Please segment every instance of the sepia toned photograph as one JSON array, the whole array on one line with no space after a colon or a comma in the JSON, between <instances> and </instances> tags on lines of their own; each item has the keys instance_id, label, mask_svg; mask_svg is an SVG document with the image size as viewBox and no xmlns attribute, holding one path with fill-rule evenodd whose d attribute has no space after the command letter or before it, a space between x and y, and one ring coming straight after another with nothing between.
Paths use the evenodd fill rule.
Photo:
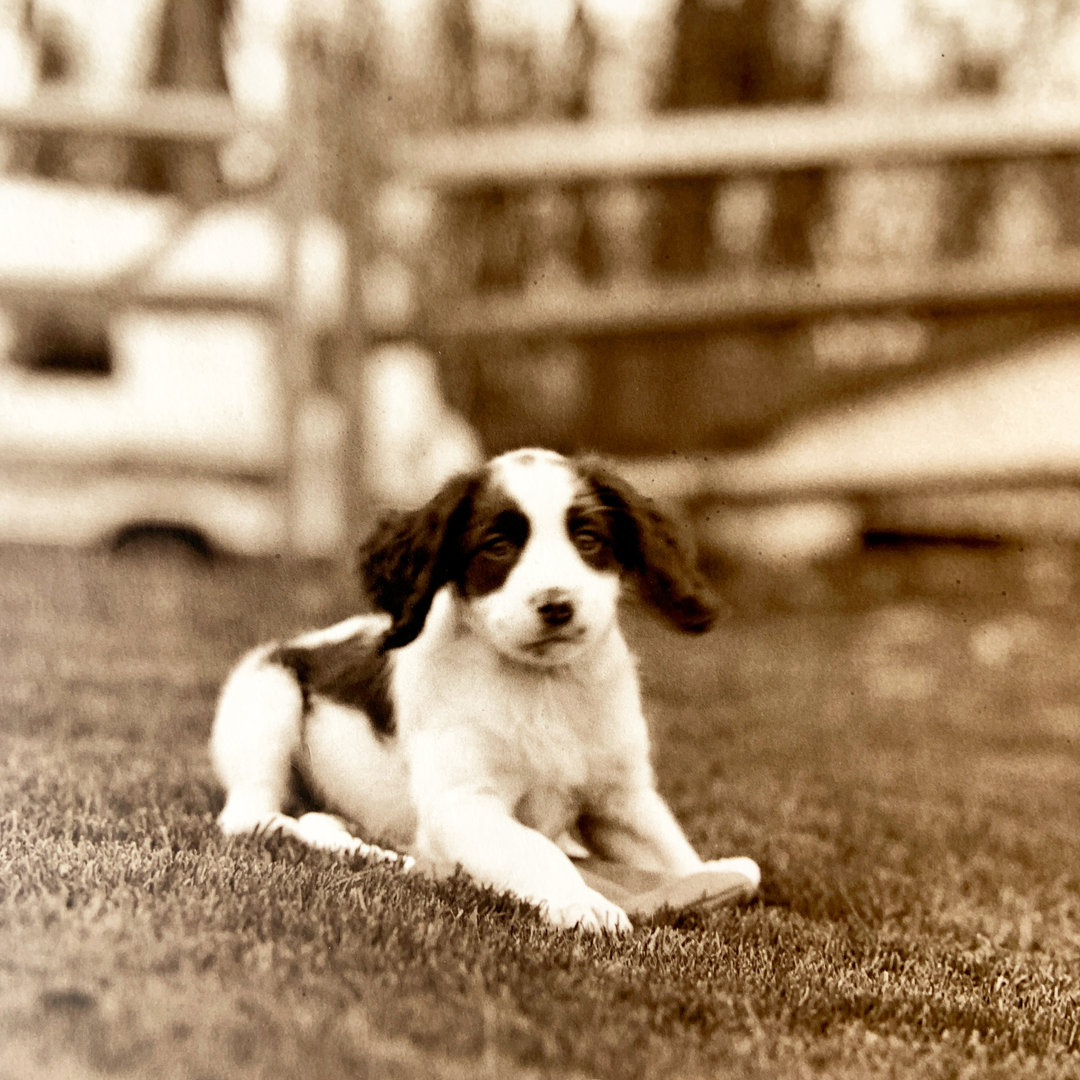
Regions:
<instances>
[{"instance_id":1,"label":"sepia toned photograph","mask_svg":"<svg viewBox=\"0 0 1080 1080\"><path fill-rule=\"evenodd\" d=\"M1080 5L1076 0L0 0L0 1080L1062 1080L1080 1075Z\"/></svg>"}]
</instances>

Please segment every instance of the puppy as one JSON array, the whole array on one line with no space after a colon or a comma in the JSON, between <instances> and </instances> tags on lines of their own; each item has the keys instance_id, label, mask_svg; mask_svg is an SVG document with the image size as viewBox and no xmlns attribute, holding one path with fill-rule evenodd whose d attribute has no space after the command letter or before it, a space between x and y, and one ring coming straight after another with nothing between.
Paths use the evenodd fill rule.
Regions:
<instances>
[{"instance_id":1,"label":"puppy","mask_svg":"<svg viewBox=\"0 0 1080 1080\"><path fill-rule=\"evenodd\" d=\"M702 863L656 789L634 661L618 623L618 602L624 583L633 582L644 599L682 631L703 632L714 618L701 583L677 543L670 522L630 487L601 468L541 450L519 450L447 483L426 506L383 522L360 553L362 583L379 612L254 650L238 665L223 687L211 738L212 761L228 795L218 821L226 835L279 830L319 847L396 857L353 836L346 823L432 864L461 867L478 880L534 903L554 925L617 932L631 928L626 912L587 885L566 852L579 842L603 859L680 876L709 868L741 872L756 886L761 875L752 860L741 858ZM322 809L296 817L285 814L298 788Z\"/></svg>"}]
</instances>

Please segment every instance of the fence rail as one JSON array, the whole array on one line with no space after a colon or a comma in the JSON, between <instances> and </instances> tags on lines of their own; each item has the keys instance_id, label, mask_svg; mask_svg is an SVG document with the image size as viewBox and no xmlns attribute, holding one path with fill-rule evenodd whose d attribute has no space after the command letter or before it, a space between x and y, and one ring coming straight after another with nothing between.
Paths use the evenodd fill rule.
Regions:
<instances>
[{"instance_id":1,"label":"fence rail","mask_svg":"<svg viewBox=\"0 0 1080 1080\"><path fill-rule=\"evenodd\" d=\"M182 284L178 285L152 280L122 280L118 283L107 281L99 285L70 282L54 277L37 279L26 277L13 280L0 277L0 304L11 304L24 309L54 305L58 296L73 303L87 303L116 308L132 305L173 311L236 312L272 317L279 312L284 301L284 291L279 289L245 289L239 286Z\"/></svg>"},{"instance_id":2,"label":"fence rail","mask_svg":"<svg viewBox=\"0 0 1080 1080\"><path fill-rule=\"evenodd\" d=\"M875 107L839 105L717 110L653 116L642 122L552 122L398 137L387 145L384 158L388 172L418 185L451 190L559 182L708 174L739 170L775 171L811 167L981 157L1031 156L1080 150L1080 102L1003 102L996 100L963 100ZM283 123L237 110L226 95L190 91L148 90L130 98L98 99L60 87L44 87L25 103L0 103L0 130L157 138L193 143L223 141L242 133L256 132L278 144L283 139Z\"/></svg>"},{"instance_id":3,"label":"fence rail","mask_svg":"<svg viewBox=\"0 0 1080 1080\"><path fill-rule=\"evenodd\" d=\"M555 123L401 137L389 143L383 157L388 176L448 191L543 183L715 173L740 169L773 170L876 162L1080 152L1080 102L1026 103L964 100L893 108L837 106L728 110L653 117L642 123ZM622 280L602 287L579 284L464 297L446 314L428 313L427 332L448 337L626 332L803 317L849 308L971 306L998 303L1054 302L1080 295L1080 258L1068 252L1042 255L1037 263L951 262L917 269L886 266L737 274L674 282ZM217 142L251 130L282 143L285 125L239 113L223 94L155 90L121 101L94 100L61 88L44 88L25 104L0 106L0 129L164 138L187 142ZM49 288L103 300L217 309L229 307L272 312L282 299L227 289L171 288L142 282L94 288L52 281ZM36 281L0 281L0 297L26 301L42 286Z\"/></svg>"},{"instance_id":4,"label":"fence rail","mask_svg":"<svg viewBox=\"0 0 1080 1080\"><path fill-rule=\"evenodd\" d=\"M141 91L136 95L107 99L73 92L70 88L45 86L36 91L33 97L19 104L0 103L0 130L46 133L77 133L83 135L156 138L195 144L221 142L241 133L256 131L277 142L281 136L281 125L237 110L226 94L207 92L160 90Z\"/></svg>"},{"instance_id":5,"label":"fence rail","mask_svg":"<svg viewBox=\"0 0 1080 1080\"><path fill-rule=\"evenodd\" d=\"M737 170L777 171L832 165L843 166L965 158L1037 155L1080 150L1080 102L1005 102L980 98L918 104L795 106L712 111L650 117L645 123L555 122L408 137L396 141L387 152L390 169L420 185L451 191L531 184L713 174Z\"/></svg>"},{"instance_id":6,"label":"fence rail","mask_svg":"<svg viewBox=\"0 0 1080 1080\"><path fill-rule=\"evenodd\" d=\"M774 323L847 311L960 309L993 306L1056 304L1080 297L1080 252L1041 252L1038 259L1005 262L1001 259L949 260L922 266L841 266L804 271L768 271L695 277L688 281L620 280L598 286L573 282L465 296L455 300L452 310L431 313L429 330L437 338L564 335L573 336L696 328L721 324Z\"/></svg>"}]
</instances>

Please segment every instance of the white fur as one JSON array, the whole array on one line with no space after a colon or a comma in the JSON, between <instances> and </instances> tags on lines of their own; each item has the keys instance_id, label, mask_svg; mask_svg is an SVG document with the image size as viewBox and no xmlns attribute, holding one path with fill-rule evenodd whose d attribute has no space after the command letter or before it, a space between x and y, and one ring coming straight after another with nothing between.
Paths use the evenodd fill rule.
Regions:
<instances>
[{"instance_id":1,"label":"white fur","mask_svg":"<svg viewBox=\"0 0 1080 1080\"><path fill-rule=\"evenodd\" d=\"M631 926L624 911L587 886L567 855L567 836L581 821L583 838L599 855L643 868L682 874L713 866L742 873L757 883L760 872L748 858L702 864L655 787L635 665L617 621L619 574L592 568L583 561L565 529L566 512L578 483L575 471L558 455L535 451L496 458L491 473L529 518L529 542L499 590L468 600L448 585L436 594L419 637L391 653L390 693L398 731L391 739L377 737L363 711L315 698L304 722L302 693L291 671L269 660L270 646L257 650L244 659L224 685L210 747L228 799L218 821L227 834L278 828L317 846L394 857L353 837L343 819L320 813L291 819L283 814L291 763L299 754L324 804L365 831L431 863L462 867L477 879L536 903L555 925L622 932ZM550 595L574 604L575 616L566 639L538 645L537 603ZM390 624L385 616L363 616L294 640L305 646L360 635L376 637Z\"/></svg>"},{"instance_id":2,"label":"white fur","mask_svg":"<svg viewBox=\"0 0 1080 1080\"><path fill-rule=\"evenodd\" d=\"M529 451L537 460L529 466L522 465L517 454L495 459L492 471L497 482L529 513L530 541L506 582L498 591L474 601L464 611L470 629L489 644L512 659L541 666L555 666L591 650L612 629L617 613L619 582L617 574L596 572L582 560L565 529L565 513L576 493L575 477L559 455ZM579 614L574 626L581 636L570 642L537 643L536 604L545 597L570 602Z\"/></svg>"},{"instance_id":3,"label":"white fur","mask_svg":"<svg viewBox=\"0 0 1080 1080\"><path fill-rule=\"evenodd\" d=\"M352 835L344 821L333 815L311 812L296 819L280 812L288 800L293 760L305 750L301 745L303 704L300 688L290 671L265 659L273 647L264 646L247 655L228 678L220 696L211 738L211 754L215 769L227 792L226 803L217 820L225 835L282 832L315 847L345 853L358 853L396 862L399 854L365 842ZM340 735L340 748L355 768L358 755L364 755L360 767L370 776L378 762L376 743L365 715L349 709L354 715L350 732ZM324 766L322 773L341 782L340 773ZM332 635L343 636L346 622L330 629ZM304 635L310 643L315 635Z\"/></svg>"}]
</instances>

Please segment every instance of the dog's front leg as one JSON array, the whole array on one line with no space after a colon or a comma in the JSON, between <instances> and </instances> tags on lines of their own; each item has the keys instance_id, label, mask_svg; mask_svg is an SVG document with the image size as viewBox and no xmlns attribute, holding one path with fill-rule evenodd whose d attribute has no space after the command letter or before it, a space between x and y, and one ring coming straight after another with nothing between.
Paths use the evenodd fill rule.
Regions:
<instances>
[{"instance_id":1,"label":"dog's front leg","mask_svg":"<svg viewBox=\"0 0 1080 1080\"><path fill-rule=\"evenodd\" d=\"M640 869L686 875L707 869L743 874L756 888L760 881L760 869L752 859L743 856L703 862L686 837L666 802L652 786L643 785L611 792L595 807L591 807L581 821L581 830L586 843L599 857Z\"/></svg>"},{"instance_id":2,"label":"dog's front leg","mask_svg":"<svg viewBox=\"0 0 1080 1080\"><path fill-rule=\"evenodd\" d=\"M685 874L701 869L702 861L693 848L664 800L652 786L642 786L608 792L603 800L588 809L581 822L582 835L588 847L602 858L645 870Z\"/></svg>"},{"instance_id":3,"label":"dog's front leg","mask_svg":"<svg viewBox=\"0 0 1080 1080\"><path fill-rule=\"evenodd\" d=\"M465 790L454 790L427 797L421 806L416 844L418 853L439 862L457 864L478 880L537 904L552 924L567 928L578 926L591 931L625 932L632 928L627 913L587 885L566 855L548 837L516 820L503 801L495 794Z\"/></svg>"}]
</instances>

